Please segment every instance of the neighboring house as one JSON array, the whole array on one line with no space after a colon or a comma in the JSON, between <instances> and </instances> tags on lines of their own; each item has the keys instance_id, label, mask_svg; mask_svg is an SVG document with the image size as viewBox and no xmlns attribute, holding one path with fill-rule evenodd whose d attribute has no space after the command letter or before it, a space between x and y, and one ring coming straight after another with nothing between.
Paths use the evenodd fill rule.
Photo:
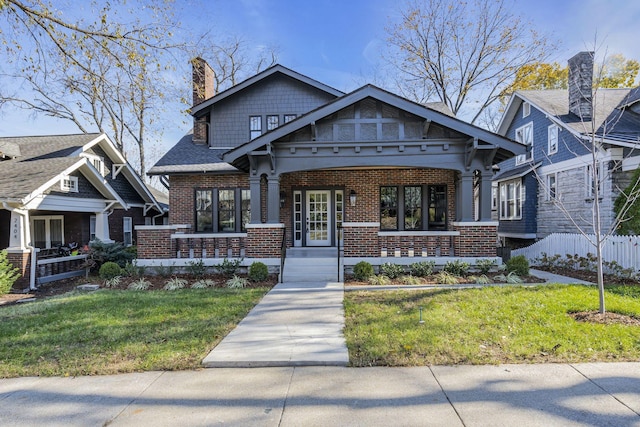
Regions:
<instances>
[{"instance_id":1,"label":"neighboring house","mask_svg":"<svg viewBox=\"0 0 640 427\"><path fill-rule=\"evenodd\" d=\"M81 246L96 238L106 242L118 241L130 246L136 243L135 225L153 224L155 219L162 225L162 216L166 216L166 206L161 206L141 179L105 134L77 134L73 135L36 136L0 138L0 249L8 248L10 260L20 269L25 277L30 277L29 260L33 248L37 248L42 256L47 253L55 253L58 246L74 242Z\"/></svg>"},{"instance_id":2,"label":"neighboring house","mask_svg":"<svg viewBox=\"0 0 640 427\"><path fill-rule=\"evenodd\" d=\"M281 257L281 247L343 247L347 262L380 257L384 253L405 257L438 256L482 257L496 255L496 222L491 220L491 184L493 164L525 152L522 145L457 119L442 110L441 104L432 108L409 101L369 84L346 94L277 64L221 93L211 93L212 70L202 59L194 60L194 130L179 141L149 172L168 182L171 210L167 227L138 227L139 258L167 265L166 259L232 257L269 260L274 266ZM474 220L474 203L478 203L479 221ZM480 189L474 200L474 186Z\"/></svg>"},{"instance_id":3,"label":"neighboring house","mask_svg":"<svg viewBox=\"0 0 640 427\"><path fill-rule=\"evenodd\" d=\"M606 231L614 221L613 202L630 181L631 172L640 165L640 93L638 89L604 89L592 90L593 52L582 52L569 60L569 90L545 90L517 91L512 95L498 129L498 133L530 146L527 153L500 163L500 171L494 179L494 204L499 222L498 233L505 245L515 248L527 245L552 233L577 233L576 225L592 233L593 225L594 184L591 171L593 160L591 153L591 140L593 135L599 146L596 152L598 172L601 176L599 193L602 209L602 223ZM569 213L575 224L562 212L559 205Z\"/></svg>"}]
</instances>

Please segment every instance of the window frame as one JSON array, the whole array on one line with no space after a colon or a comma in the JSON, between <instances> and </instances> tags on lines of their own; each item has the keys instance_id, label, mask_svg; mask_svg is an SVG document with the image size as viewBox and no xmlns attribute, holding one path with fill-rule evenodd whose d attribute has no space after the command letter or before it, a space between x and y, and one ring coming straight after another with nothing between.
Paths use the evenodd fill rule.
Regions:
<instances>
[{"instance_id":1,"label":"window frame","mask_svg":"<svg viewBox=\"0 0 640 427\"><path fill-rule=\"evenodd\" d=\"M123 243L125 247L128 247L133 245L133 224L132 217L123 217Z\"/></svg>"},{"instance_id":2,"label":"window frame","mask_svg":"<svg viewBox=\"0 0 640 427\"><path fill-rule=\"evenodd\" d=\"M249 122L250 140L257 138L262 135L262 115L250 115L249 118Z\"/></svg>"},{"instance_id":3,"label":"window frame","mask_svg":"<svg viewBox=\"0 0 640 427\"><path fill-rule=\"evenodd\" d=\"M559 139L559 133L560 129L558 125L553 124L548 126L548 136L547 134L548 142L548 154L551 155L557 153L558 149ZM555 144L552 143L553 139L555 142ZM553 138L552 137L553 134L555 134Z\"/></svg>"},{"instance_id":4,"label":"window frame","mask_svg":"<svg viewBox=\"0 0 640 427\"><path fill-rule=\"evenodd\" d=\"M78 186L78 176L73 176L67 175L60 178L60 189L62 192L73 193L79 193ZM68 180L68 185L67 183Z\"/></svg>"},{"instance_id":5,"label":"window frame","mask_svg":"<svg viewBox=\"0 0 640 427\"><path fill-rule=\"evenodd\" d=\"M523 192L523 182L521 177L510 180L499 182L499 220L521 220L522 218L523 205L524 201ZM513 191L510 191L510 185L513 185ZM512 203L513 208L509 209Z\"/></svg>"},{"instance_id":6,"label":"window frame","mask_svg":"<svg viewBox=\"0 0 640 427\"><path fill-rule=\"evenodd\" d=\"M34 224L36 220L45 220L45 247L40 249L50 249L54 248L51 238L51 220L60 220L61 245L65 245L64 220L64 215L39 215L30 217L31 235L31 244L35 247L35 229Z\"/></svg>"},{"instance_id":7,"label":"window frame","mask_svg":"<svg viewBox=\"0 0 640 427\"><path fill-rule=\"evenodd\" d=\"M92 215L90 216L89 231L90 237L89 241L92 241L96 239L97 219L96 215Z\"/></svg>"},{"instance_id":8,"label":"window frame","mask_svg":"<svg viewBox=\"0 0 640 427\"><path fill-rule=\"evenodd\" d=\"M194 188L193 196L194 198L193 215L195 226L195 233L212 233L246 233L246 224L250 223L251 203L251 193L249 188L245 187L203 187L201 188ZM233 197L233 208L224 210L229 212L233 212L233 230L222 230L220 223L220 191L232 191ZM198 209L198 192L206 192L210 193L211 199L211 204L203 209ZM210 229L201 229L199 226L199 212L205 212L209 214L211 219L211 225Z\"/></svg>"},{"instance_id":9,"label":"window frame","mask_svg":"<svg viewBox=\"0 0 640 427\"><path fill-rule=\"evenodd\" d=\"M522 117L525 118L529 116L531 111L531 105L530 103L525 101L524 103L523 101L523 110Z\"/></svg>"},{"instance_id":10,"label":"window frame","mask_svg":"<svg viewBox=\"0 0 640 427\"><path fill-rule=\"evenodd\" d=\"M379 188L379 196L378 200L379 206L380 231L399 231L404 232L435 231L433 230L442 231L447 230L449 216L448 193L448 189L446 184L408 184L406 185L381 185ZM420 210L420 217L419 226L415 228L407 228L407 213L408 209L406 197L408 188L419 188L420 196L419 207L413 207ZM444 221L431 221L431 197L436 193L443 195L442 200L438 199L435 207L438 211L443 210L444 217ZM383 205L383 188L393 188L395 191L395 204L387 204ZM391 221L384 221L383 213L390 210L395 212L395 227L384 226Z\"/></svg>"},{"instance_id":11,"label":"window frame","mask_svg":"<svg viewBox=\"0 0 640 427\"><path fill-rule=\"evenodd\" d=\"M297 114L285 114L283 117L283 124L289 123L289 122L294 120L297 118Z\"/></svg>"},{"instance_id":12,"label":"window frame","mask_svg":"<svg viewBox=\"0 0 640 427\"><path fill-rule=\"evenodd\" d=\"M553 201L557 199L558 195L558 173L551 173L546 176L545 200L546 201Z\"/></svg>"},{"instance_id":13,"label":"window frame","mask_svg":"<svg viewBox=\"0 0 640 427\"><path fill-rule=\"evenodd\" d=\"M280 126L280 120L279 115L268 115L266 116L267 128L267 132L268 132L277 128ZM272 123L272 119L273 120L275 119L274 123Z\"/></svg>"},{"instance_id":14,"label":"window frame","mask_svg":"<svg viewBox=\"0 0 640 427\"><path fill-rule=\"evenodd\" d=\"M534 158L533 153L533 145L534 141L533 130L533 121L526 124L515 129L514 138L516 141L528 146L528 152L522 155L518 155L515 162L517 166L518 165L529 162L532 162ZM527 129L529 131L527 134Z\"/></svg>"},{"instance_id":15,"label":"window frame","mask_svg":"<svg viewBox=\"0 0 640 427\"><path fill-rule=\"evenodd\" d=\"M103 157L94 154L88 153L84 153L81 155L88 159L91 165L98 171L100 175L104 177L106 175L105 172L105 162Z\"/></svg>"}]
</instances>

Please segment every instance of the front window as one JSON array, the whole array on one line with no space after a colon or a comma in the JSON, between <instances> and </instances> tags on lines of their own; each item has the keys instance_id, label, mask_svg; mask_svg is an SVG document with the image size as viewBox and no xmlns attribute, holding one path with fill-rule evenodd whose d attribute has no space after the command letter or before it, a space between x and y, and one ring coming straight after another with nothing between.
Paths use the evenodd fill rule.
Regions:
<instances>
[{"instance_id":1,"label":"front window","mask_svg":"<svg viewBox=\"0 0 640 427\"><path fill-rule=\"evenodd\" d=\"M446 186L442 185L428 186L429 194L429 219L428 228L434 230L446 230L446 215L447 209Z\"/></svg>"},{"instance_id":2,"label":"front window","mask_svg":"<svg viewBox=\"0 0 640 427\"><path fill-rule=\"evenodd\" d=\"M528 123L528 124L517 129L515 133L515 140L527 146L528 153L522 155L518 155L516 158L516 164L519 164L534 160L533 159L533 123Z\"/></svg>"},{"instance_id":3,"label":"front window","mask_svg":"<svg viewBox=\"0 0 640 427\"><path fill-rule=\"evenodd\" d=\"M250 139L254 139L258 137L262 134L262 117L260 116L250 116Z\"/></svg>"},{"instance_id":4,"label":"front window","mask_svg":"<svg viewBox=\"0 0 640 427\"><path fill-rule=\"evenodd\" d=\"M404 230L418 230L422 229L422 188L419 186L408 186L404 188L404 207L405 205L404 214Z\"/></svg>"},{"instance_id":5,"label":"front window","mask_svg":"<svg viewBox=\"0 0 640 427\"><path fill-rule=\"evenodd\" d=\"M123 217L123 240L124 246L130 246L133 244L132 233L132 218L130 217Z\"/></svg>"},{"instance_id":6,"label":"front window","mask_svg":"<svg viewBox=\"0 0 640 427\"><path fill-rule=\"evenodd\" d=\"M380 226L381 230L398 230L398 187L385 186L380 188Z\"/></svg>"},{"instance_id":7,"label":"front window","mask_svg":"<svg viewBox=\"0 0 640 427\"><path fill-rule=\"evenodd\" d=\"M513 180L499 183L500 197L500 219L512 220L517 219L521 219L522 205L522 186L521 179L520 178Z\"/></svg>"},{"instance_id":8,"label":"front window","mask_svg":"<svg viewBox=\"0 0 640 427\"><path fill-rule=\"evenodd\" d=\"M34 216L31 220L33 246L42 249L46 249L55 248L60 245L64 244L64 216Z\"/></svg>"},{"instance_id":9,"label":"front window","mask_svg":"<svg viewBox=\"0 0 640 427\"><path fill-rule=\"evenodd\" d=\"M250 190L246 189L234 188L236 189L197 189L195 192L195 206L196 232L210 233L223 232L246 232L246 226L250 221L251 214L250 205Z\"/></svg>"},{"instance_id":10,"label":"front window","mask_svg":"<svg viewBox=\"0 0 640 427\"><path fill-rule=\"evenodd\" d=\"M548 154L553 154L557 152L558 148L558 137L559 129L557 125L550 125L548 128Z\"/></svg>"}]
</instances>

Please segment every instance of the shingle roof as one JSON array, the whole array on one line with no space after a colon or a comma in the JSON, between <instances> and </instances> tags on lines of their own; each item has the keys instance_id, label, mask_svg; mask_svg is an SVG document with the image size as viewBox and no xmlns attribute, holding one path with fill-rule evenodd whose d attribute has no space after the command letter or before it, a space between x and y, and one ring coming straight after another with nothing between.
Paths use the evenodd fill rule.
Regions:
<instances>
[{"instance_id":1,"label":"shingle roof","mask_svg":"<svg viewBox=\"0 0 640 427\"><path fill-rule=\"evenodd\" d=\"M582 134L591 134L594 128L597 135L604 136L608 139L626 142L637 142L640 138L640 115L624 107L638 100L640 93L637 89L600 89L596 91L593 103L594 107L594 121L582 120L577 116L569 112L568 90L551 90L517 91L516 95L529 102L545 112L553 116L575 132Z\"/></svg>"},{"instance_id":2,"label":"shingle roof","mask_svg":"<svg viewBox=\"0 0 640 427\"><path fill-rule=\"evenodd\" d=\"M205 144L192 144L192 131L180 138L177 144L170 149L148 172L149 175L158 175L188 173L219 172L233 172L239 170L220 159L222 154L228 150L224 149L211 149Z\"/></svg>"},{"instance_id":3,"label":"shingle roof","mask_svg":"<svg viewBox=\"0 0 640 427\"><path fill-rule=\"evenodd\" d=\"M0 138L0 144L18 146L21 155L13 159L0 162L0 198L6 198L21 199L28 195L67 168L77 162L79 158L67 157L80 148L97 137L101 134L77 134L71 135L41 136Z\"/></svg>"}]
</instances>

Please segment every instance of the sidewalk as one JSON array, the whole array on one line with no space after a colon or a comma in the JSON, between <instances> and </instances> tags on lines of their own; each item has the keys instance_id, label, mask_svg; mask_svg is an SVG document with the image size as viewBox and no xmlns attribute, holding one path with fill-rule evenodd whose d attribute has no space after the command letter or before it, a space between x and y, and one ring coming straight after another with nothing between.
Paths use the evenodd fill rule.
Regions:
<instances>
[{"instance_id":1,"label":"sidewalk","mask_svg":"<svg viewBox=\"0 0 640 427\"><path fill-rule=\"evenodd\" d=\"M264 297L238 325L235 329L218 344L203 361L204 367L263 367L286 366L347 366L349 358L345 339L342 332L344 325L343 295L343 283L321 282L307 282L305 283L279 283Z\"/></svg>"},{"instance_id":2,"label":"sidewalk","mask_svg":"<svg viewBox=\"0 0 640 427\"><path fill-rule=\"evenodd\" d=\"M405 368L288 367L245 369L206 369L197 371L136 373L123 375L69 378L21 378L0 380L0 426L44 425L51 426L201 426L208 425L253 426L417 426L640 426L640 363L571 364L476 366L444 366Z\"/></svg>"}]
</instances>

